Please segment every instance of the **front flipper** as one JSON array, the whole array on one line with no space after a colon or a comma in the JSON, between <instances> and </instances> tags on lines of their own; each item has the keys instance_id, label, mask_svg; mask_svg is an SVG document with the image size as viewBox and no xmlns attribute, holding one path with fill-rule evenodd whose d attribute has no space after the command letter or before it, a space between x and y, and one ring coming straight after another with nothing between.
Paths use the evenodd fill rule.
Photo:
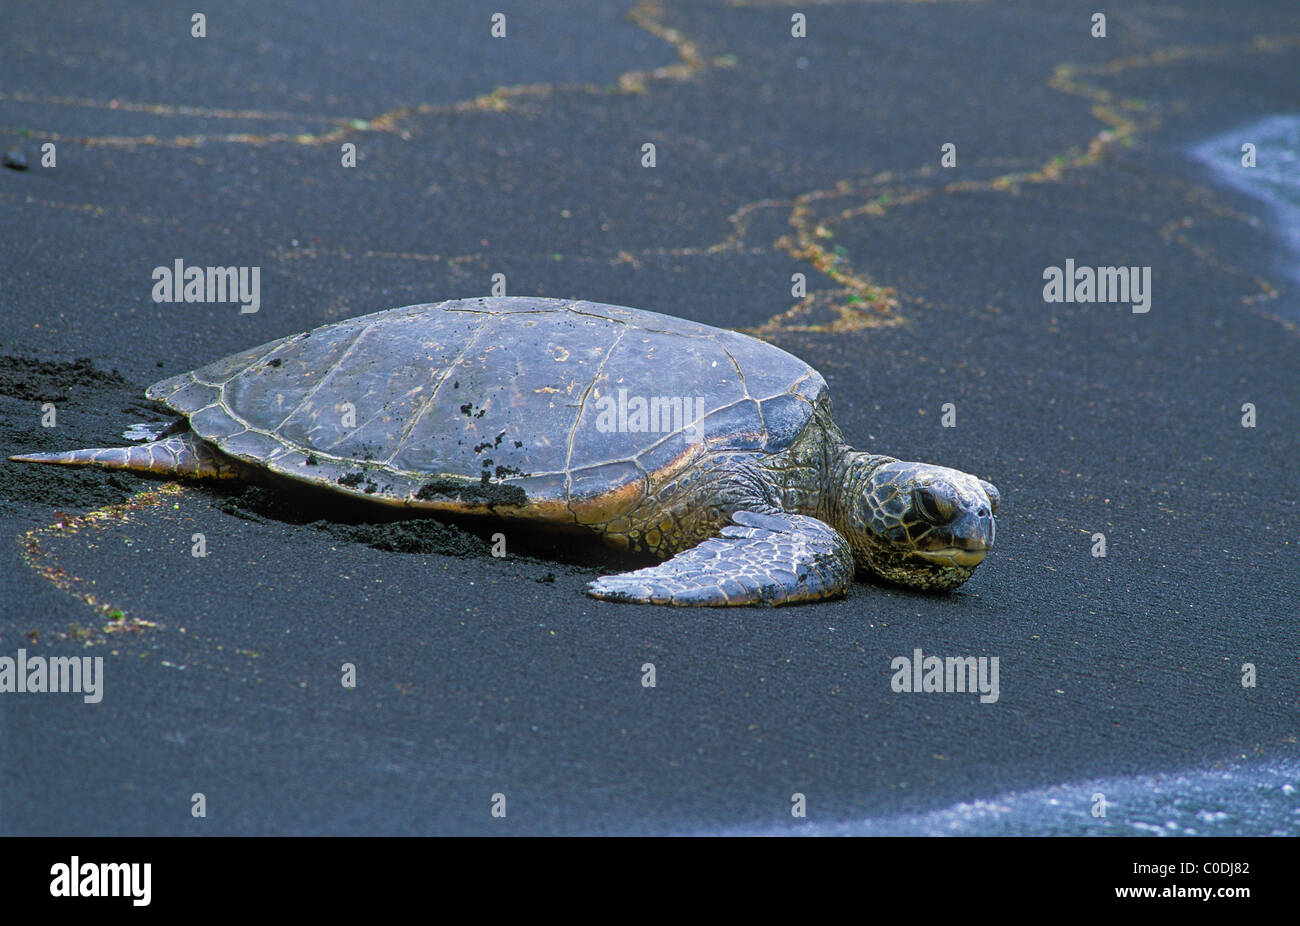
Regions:
<instances>
[{"instance_id":1,"label":"front flipper","mask_svg":"<svg viewBox=\"0 0 1300 926\"><path fill-rule=\"evenodd\" d=\"M723 528L719 537L708 539L660 564L627 573L602 577L588 584L588 595L608 601L696 606L776 605L819 600L842 595L853 580L855 569L851 548L846 539L824 522L811 517L784 513L773 515L738 510L731 516L734 523Z\"/></svg>"}]
</instances>

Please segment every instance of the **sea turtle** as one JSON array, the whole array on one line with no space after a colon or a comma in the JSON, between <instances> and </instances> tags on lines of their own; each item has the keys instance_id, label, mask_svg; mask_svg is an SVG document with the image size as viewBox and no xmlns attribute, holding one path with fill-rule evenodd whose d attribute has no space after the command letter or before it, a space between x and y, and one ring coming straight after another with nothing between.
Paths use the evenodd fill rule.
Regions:
<instances>
[{"instance_id":1,"label":"sea turtle","mask_svg":"<svg viewBox=\"0 0 1300 926\"><path fill-rule=\"evenodd\" d=\"M654 554L663 563L591 581L588 594L605 600L682 605L784 604L840 596L857 574L919 589L951 590L967 580L993 544L998 493L991 484L961 471L852 450L833 422L827 384L816 369L771 344L738 333L653 312L581 301L502 296L401 307L327 325L262 345L151 385L146 395L185 416L138 446L16 456L13 460L102 466L189 478L254 480L271 474L392 507L417 511L480 514L592 532L617 549Z\"/></svg>"}]
</instances>

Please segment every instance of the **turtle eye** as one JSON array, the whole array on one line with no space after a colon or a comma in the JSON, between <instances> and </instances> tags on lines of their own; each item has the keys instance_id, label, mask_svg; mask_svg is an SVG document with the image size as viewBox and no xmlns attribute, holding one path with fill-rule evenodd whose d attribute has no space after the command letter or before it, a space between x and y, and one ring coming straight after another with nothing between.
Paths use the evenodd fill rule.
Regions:
<instances>
[{"instance_id":1,"label":"turtle eye","mask_svg":"<svg viewBox=\"0 0 1300 926\"><path fill-rule=\"evenodd\" d=\"M917 486L913 491L914 505L925 519L935 524L945 524L951 521L959 512L953 492L946 486L935 484Z\"/></svg>"},{"instance_id":2,"label":"turtle eye","mask_svg":"<svg viewBox=\"0 0 1300 926\"><path fill-rule=\"evenodd\" d=\"M998 509L1000 497L997 489L990 483L980 479L980 484L989 499L991 513L996 515Z\"/></svg>"}]
</instances>

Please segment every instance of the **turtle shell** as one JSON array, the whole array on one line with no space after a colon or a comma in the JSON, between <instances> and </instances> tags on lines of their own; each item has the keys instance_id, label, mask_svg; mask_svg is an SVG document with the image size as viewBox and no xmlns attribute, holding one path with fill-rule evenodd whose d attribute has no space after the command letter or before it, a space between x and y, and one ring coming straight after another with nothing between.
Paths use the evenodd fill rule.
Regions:
<instances>
[{"instance_id":1,"label":"turtle shell","mask_svg":"<svg viewBox=\"0 0 1300 926\"><path fill-rule=\"evenodd\" d=\"M537 298L503 297L460 300L390 309L282 338L152 385L148 396L187 416L193 430L227 454L280 475L388 504L448 510L494 510L511 515L584 522L609 516L607 501L616 495L631 506L708 450L782 451L801 433L827 386L818 372L785 351L745 335L653 312L601 304Z\"/></svg>"}]
</instances>

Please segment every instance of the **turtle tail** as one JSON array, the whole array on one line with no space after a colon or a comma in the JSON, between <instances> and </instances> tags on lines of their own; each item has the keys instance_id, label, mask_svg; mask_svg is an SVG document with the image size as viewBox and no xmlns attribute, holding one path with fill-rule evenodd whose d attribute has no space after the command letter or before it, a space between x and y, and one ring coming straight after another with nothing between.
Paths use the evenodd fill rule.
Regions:
<instances>
[{"instance_id":1,"label":"turtle tail","mask_svg":"<svg viewBox=\"0 0 1300 926\"><path fill-rule=\"evenodd\" d=\"M8 458L15 461L56 464L73 466L88 465L175 477L206 480L250 480L252 471L247 465L221 452L191 432L188 431L136 446L15 455Z\"/></svg>"}]
</instances>

